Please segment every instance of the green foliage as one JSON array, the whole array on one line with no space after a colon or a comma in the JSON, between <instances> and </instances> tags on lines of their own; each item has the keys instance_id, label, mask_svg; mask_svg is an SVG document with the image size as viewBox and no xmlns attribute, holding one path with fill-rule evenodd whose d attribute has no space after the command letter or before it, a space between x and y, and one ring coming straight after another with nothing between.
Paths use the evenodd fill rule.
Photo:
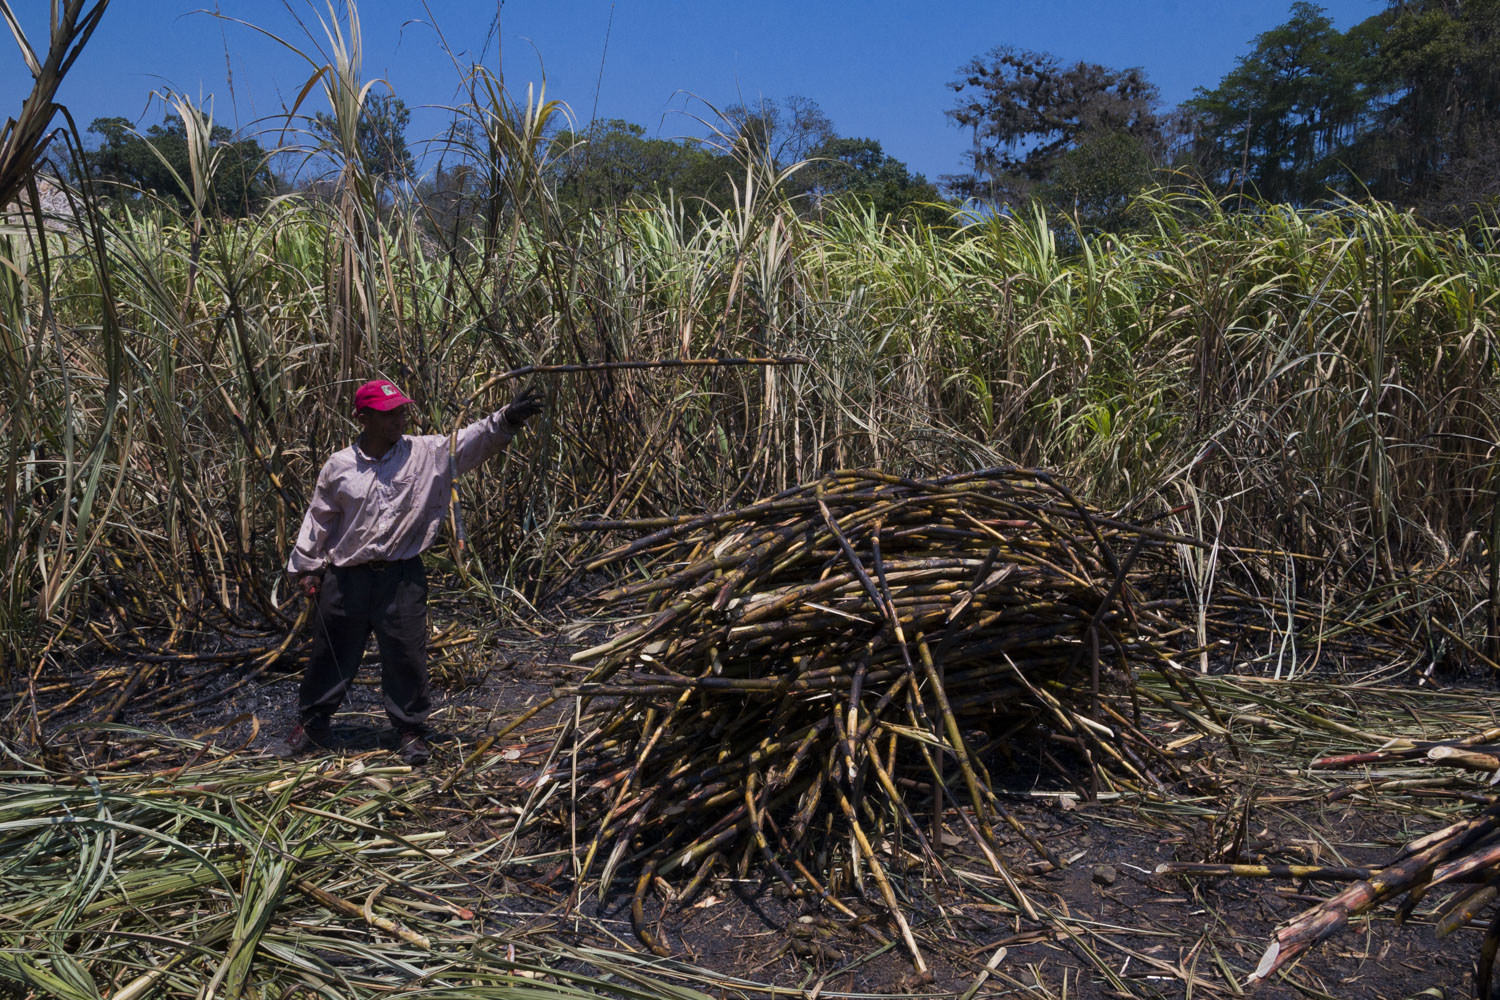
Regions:
<instances>
[{"instance_id":1,"label":"green foliage","mask_svg":"<svg viewBox=\"0 0 1500 1000\"><path fill-rule=\"evenodd\" d=\"M482 912L493 898L482 885L453 886L452 864L432 840L450 836L413 818L432 799L434 782L403 782L379 764L338 765L338 782L316 781L311 769L239 756L226 762L207 741L157 735L152 736L212 777L191 786L139 770L104 782L12 761L0 777L0 942L0 995L52 1000L235 998L338 996L352 1000L708 1000L709 995L674 981L657 983L625 954L574 948L535 936L495 932L476 935L456 913ZM515 834L510 829L471 851L475 860L514 851ZM390 900L393 877L425 905L409 909ZM104 726L111 739L128 747L147 735L143 730ZM377 788L378 797L355 794L362 787Z\"/></svg>"},{"instance_id":2,"label":"green foliage","mask_svg":"<svg viewBox=\"0 0 1500 1000\"><path fill-rule=\"evenodd\" d=\"M184 211L192 206L191 179L193 175L191 140L186 119L170 116L141 135L125 117L96 117L87 131L100 137L99 146L85 155L86 168L95 179L112 183L115 196L122 201L134 201L141 190L167 199ZM211 124L204 113L189 109L206 128L211 147L219 153L213 171L212 206L220 214L239 217L248 214L274 192L274 179L267 164L267 154L255 139L235 139L229 127Z\"/></svg>"},{"instance_id":3,"label":"green foliage","mask_svg":"<svg viewBox=\"0 0 1500 1000\"><path fill-rule=\"evenodd\" d=\"M1146 142L1124 130L1089 132L1078 144L1059 155L1037 193L1043 203L1072 218L1084 232L1121 232L1139 225L1148 213L1132 209L1136 195L1152 185L1156 167Z\"/></svg>"},{"instance_id":4,"label":"green foliage","mask_svg":"<svg viewBox=\"0 0 1500 1000\"><path fill-rule=\"evenodd\" d=\"M1069 207L1062 221L1042 203L952 229L880 211L858 189L915 181L871 141L827 142L831 162L794 171L769 157L702 160L734 181L720 203L684 204L644 185L652 155L672 169L693 158L618 122L600 127L602 175L556 130L564 110L540 88L517 100L492 73L472 73L451 166L433 182L448 200L441 240L420 238L422 206L375 204L352 149L361 87L353 55L322 76L339 119L345 186L337 201L289 197L241 220L153 205L109 214L85 203L88 232L12 233L0 245L0 397L17 403L3 412L6 594L39 596L0 603L0 632L17 662L102 606L128 627L93 636L110 655L149 655L152 632L234 614L279 637L293 626L273 582L318 460L349 437L347 387L375 374L396 378L420 401L419 429L444 432L496 400L478 390L495 374L530 363L802 353L811 363L791 368L589 373L548 383L553 402L525 449L459 486L468 546L452 555L498 614L586 562L588 543L562 538L558 522L587 513L622 519L721 508L850 466L927 474L1014 462L1053 468L1099 504L1153 517L1178 505L1184 492L1225 509L1222 530L1231 543L1324 554L1349 578L1394 580L1403 563L1451 566L1458 590L1472 578L1473 531L1495 525L1493 444L1500 439L1500 258L1492 215L1470 216L1467 230L1434 227L1378 201L1322 211L1196 192L1111 199L1136 181L1151 140L1099 113L1049 152L1032 183ZM1075 210L1108 215L1131 203L1131 232L1063 241ZM811 215L793 185L823 169L845 191ZM201 163L206 131L185 127L185 144ZM634 156L647 164L638 175L616 168Z\"/></svg>"},{"instance_id":5,"label":"green foliage","mask_svg":"<svg viewBox=\"0 0 1500 1000\"><path fill-rule=\"evenodd\" d=\"M444 431L491 400L462 407L489 375L530 362L804 353L813 364L789 370L654 372L560 380L533 441L495 473L460 485L476 593L502 594L579 562L552 526L583 511L631 518L722 506L851 466L930 474L1011 462L1055 468L1099 504L1160 512L1184 488L1226 503L1225 537L1386 568L1456 550L1493 509L1486 491L1500 395L1500 270L1487 226L1479 243L1378 204L1316 213L1262 202L1235 213L1209 195L1137 198L1138 229L1066 249L1045 210L996 215L953 233L880 214L858 198L834 199L819 219L804 217L780 173L745 173L730 208L688 215L681 203L641 193L628 205L571 215L548 183L547 102L508 106L497 93L472 111L486 130L463 188L479 199L474 223L445 243L409 239L415 220L397 210L372 218L368 254L346 259L340 219L323 203L290 198L254 218L192 225L161 214L130 214L108 224L98 260L64 253L6 293L12 356L28 367L0 370L24 448L14 456L11 593L44 593L35 628L46 632L102 594L129 610L136 633L196 608L228 586L269 608L297 490L315 474L318 458L348 439L346 385L378 372L399 378L419 400L421 430ZM348 348L338 335L335 266L351 267L386 333ZM1308 516L1280 517L1291 497ZM47 322L27 294L51 303ZM215 509L232 496L234 518Z\"/></svg>"},{"instance_id":6,"label":"green foliage","mask_svg":"<svg viewBox=\"0 0 1500 1000\"><path fill-rule=\"evenodd\" d=\"M1200 88L1188 105L1197 122L1196 157L1204 172L1221 190L1251 189L1268 200L1307 205L1340 193L1358 197L1365 192L1457 221L1467 215L1466 206L1500 197L1500 32L1500 0L1393 0L1389 7L1341 33L1318 6L1304 2L1294 4L1288 21L1256 37L1252 49L1215 88Z\"/></svg>"},{"instance_id":7,"label":"green foliage","mask_svg":"<svg viewBox=\"0 0 1500 1000\"><path fill-rule=\"evenodd\" d=\"M557 151L552 160L551 172L559 200L576 212L624 205L641 196L673 194L680 199L702 199L718 206L727 204L733 192L729 177L739 171L734 162L696 141L649 138L643 126L618 119L596 122L581 132L563 130L549 144Z\"/></svg>"},{"instance_id":8,"label":"green foliage","mask_svg":"<svg viewBox=\"0 0 1500 1000\"><path fill-rule=\"evenodd\" d=\"M618 119L597 122L581 132L562 130L550 141L549 179L560 203L577 213L647 203L668 194L700 211L730 208L744 183L747 163L788 172L777 184L779 192L807 212L822 214L837 200L856 198L882 214L917 216L932 224L946 222L951 214L934 185L883 150L875 139L839 137L816 103L802 98L789 98L781 102L767 101L752 111L738 104L724 111L731 132L722 146L704 141L650 138L643 126ZM430 192L439 196L437 183Z\"/></svg>"},{"instance_id":9,"label":"green foliage","mask_svg":"<svg viewBox=\"0 0 1500 1000\"><path fill-rule=\"evenodd\" d=\"M1357 29L1377 55L1373 75L1379 99L1374 126L1362 140L1359 156L1369 169L1375 193L1415 203L1460 219L1466 206L1500 197L1500 1L1486 0L1439 3L1434 0L1410 0L1368 20Z\"/></svg>"},{"instance_id":10,"label":"green foliage","mask_svg":"<svg viewBox=\"0 0 1500 1000\"><path fill-rule=\"evenodd\" d=\"M947 222L951 215L936 187L920 174L912 174L905 163L885 153L878 141L868 138L835 138L824 141L809 151L809 163L792 178L795 190L807 198L809 210L821 215L836 200L854 199L871 206L879 216L913 216L933 225Z\"/></svg>"}]
</instances>

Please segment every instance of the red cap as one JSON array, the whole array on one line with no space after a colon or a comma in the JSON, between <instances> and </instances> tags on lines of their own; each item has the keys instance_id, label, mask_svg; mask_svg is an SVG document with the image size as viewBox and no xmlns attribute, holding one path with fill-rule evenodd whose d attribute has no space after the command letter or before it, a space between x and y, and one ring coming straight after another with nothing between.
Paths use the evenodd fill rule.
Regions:
<instances>
[{"instance_id":1,"label":"red cap","mask_svg":"<svg viewBox=\"0 0 1500 1000\"><path fill-rule=\"evenodd\" d=\"M372 380L357 388L354 399L356 409L366 408L378 411L388 411L413 402L392 383L386 380Z\"/></svg>"}]
</instances>

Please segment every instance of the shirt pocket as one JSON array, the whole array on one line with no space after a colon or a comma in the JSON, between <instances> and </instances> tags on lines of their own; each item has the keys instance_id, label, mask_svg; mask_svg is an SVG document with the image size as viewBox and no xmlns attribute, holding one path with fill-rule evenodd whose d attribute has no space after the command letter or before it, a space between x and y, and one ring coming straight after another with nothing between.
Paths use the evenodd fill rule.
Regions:
<instances>
[{"instance_id":1,"label":"shirt pocket","mask_svg":"<svg viewBox=\"0 0 1500 1000\"><path fill-rule=\"evenodd\" d=\"M404 515L416 505L418 488L416 477L410 476L401 476L381 485L382 497L382 505L391 516Z\"/></svg>"}]
</instances>

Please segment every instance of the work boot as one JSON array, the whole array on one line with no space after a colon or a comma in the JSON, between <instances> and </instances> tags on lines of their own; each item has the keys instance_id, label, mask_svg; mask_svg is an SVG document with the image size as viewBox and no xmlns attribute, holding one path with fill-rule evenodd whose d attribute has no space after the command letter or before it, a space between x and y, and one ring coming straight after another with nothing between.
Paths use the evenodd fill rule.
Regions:
<instances>
[{"instance_id":1,"label":"work boot","mask_svg":"<svg viewBox=\"0 0 1500 1000\"><path fill-rule=\"evenodd\" d=\"M274 756L284 759L290 759L315 749L327 747L330 741L330 729L327 719L316 718L296 723L284 737L271 745L270 750Z\"/></svg>"},{"instance_id":2,"label":"work boot","mask_svg":"<svg viewBox=\"0 0 1500 1000\"><path fill-rule=\"evenodd\" d=\"M425 765L430 759L431 751L423 730L419 728L403 728L397 731L397 754L404 763L414 767Z\"/></svg>"}]
</instances>

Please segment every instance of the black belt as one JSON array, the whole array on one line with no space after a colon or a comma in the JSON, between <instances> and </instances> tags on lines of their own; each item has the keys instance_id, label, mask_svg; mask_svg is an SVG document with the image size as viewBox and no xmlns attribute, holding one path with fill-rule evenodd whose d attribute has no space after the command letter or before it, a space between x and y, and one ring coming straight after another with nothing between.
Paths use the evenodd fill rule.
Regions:
<instances>
[{"instance_id":1,"label":"black belt","mask_svg":"<svg viewBox=\"0 0 1500 1000\"><path fill-rule=\"evenodd\" d=\"M356 564L348 564L334 568L345 570L358 569L376 571L382 571L407 565L411 563L420 561L420 557L411 557L403 560L371 560Z\"/></svg>"}]
</instances>

